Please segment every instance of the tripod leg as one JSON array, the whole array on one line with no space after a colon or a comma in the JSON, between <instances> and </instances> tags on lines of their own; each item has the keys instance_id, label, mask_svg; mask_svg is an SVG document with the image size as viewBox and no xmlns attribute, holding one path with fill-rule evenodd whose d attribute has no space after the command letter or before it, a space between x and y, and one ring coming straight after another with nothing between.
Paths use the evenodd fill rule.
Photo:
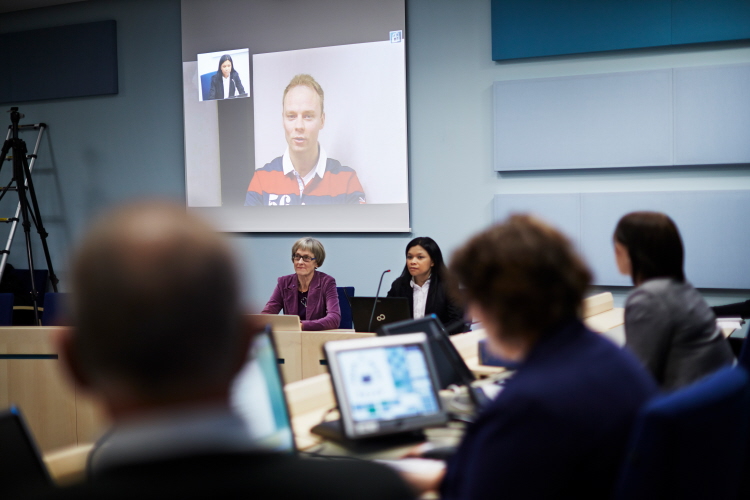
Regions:
<instances>
[{"instance_id":1,"label":"tripod leg","mask_svg":"<svg viewBox=\"0 0 750 500\"><path fill-rule=\"evenodd\" d=\"M13 147L13 174L16 181L21 209L21 218L24 231L28 262L31 281L31 291L35 321L35 325L39 325L38 294L35 284L34 277L34 273L33 258L30 235L30 228L28 200L26 198L26 189L24 179L24 166L26 155L26 148L23 141L16 141Z\"/></svg>"},{"instance_id":2,"label":"tripod leg","mask_svg":"<svg viewBox=\"0 0 750 500\"><path fill-rule=\"evenodd\" d=\"M44 227L31 175L28 164L24 155L23 162L23 167L28 185L28 192L30 196L33 210L32 219L36 227L41 240L51 282L55 293L58 293L57 285L59 281L55 275L48 246L47 241L48 234Z\"/></svg>"}]
</instances>

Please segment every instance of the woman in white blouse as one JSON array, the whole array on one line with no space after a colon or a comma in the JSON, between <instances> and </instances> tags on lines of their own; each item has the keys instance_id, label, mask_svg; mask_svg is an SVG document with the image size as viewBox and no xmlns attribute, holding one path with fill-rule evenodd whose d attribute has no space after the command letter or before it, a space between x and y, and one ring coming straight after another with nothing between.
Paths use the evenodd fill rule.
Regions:
<instances>
[{"instance_id":1,"label":"woman in white blouse","mask_svg":"<svg viewBox=\"0 0 750 500\"><path fill-rule=\"evenodd\" d=\"M432 238L426 237L417 237L409 242L406 248L406 264L401 276L394 281L387 297L404 297L408 299L413 318L417 319L433 313L437 315L449 333L459 333L467 330L463 310L454 303L447 290L446 277L447 272L440 248Z\"/></svg>"}]
</instances>

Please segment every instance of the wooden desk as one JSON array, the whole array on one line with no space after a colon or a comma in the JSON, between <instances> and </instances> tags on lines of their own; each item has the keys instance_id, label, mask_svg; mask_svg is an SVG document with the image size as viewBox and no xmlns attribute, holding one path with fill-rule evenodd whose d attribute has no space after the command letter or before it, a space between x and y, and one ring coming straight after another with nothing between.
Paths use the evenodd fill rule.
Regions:
<instances>
[{"instance_id":1,"label":"wooden desk","mask_svg":"<svg viewBox=\"0 0 750 500\"><path fill-rule=\"evenodd\" d=\"M98 438L104 422L103 413L99 407L69 380L61 368L57 352L51 338L58 327L0 327L0 409L16 404L21 410L41 450L46 451L66 446L92 442Z\"/></svg>"}]
</instances>

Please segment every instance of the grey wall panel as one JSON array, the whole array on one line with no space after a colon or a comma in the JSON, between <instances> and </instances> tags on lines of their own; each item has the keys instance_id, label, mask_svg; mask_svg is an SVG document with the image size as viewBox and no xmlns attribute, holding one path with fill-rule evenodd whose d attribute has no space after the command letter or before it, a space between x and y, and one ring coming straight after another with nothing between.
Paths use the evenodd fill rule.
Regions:
<instances>
[{"instance_id":1,"label":"grey wall panel","mask_svg":"<svg viewBox=\"0 0 750 500\"><path fill-rule=\"evenodd\" d=\"M545 220L566 234L580 250L580 235L581 231L580 218L580 193L553 193L551 194L499 194L494 196L493 205L493 220L498 223L514 213L530 213Z\"/></svg>"},{"instance_id":2,"label":"grey wall panel","mask_svg":"<svg viewBox=\"0 0 750 500\"><path fill-rule=\"evenodd\" d=\"M571 236L578 231L579 248L594 272L594 284L602 286L630 286L630 277L620 275L615 264L612 237L617 222L625 214L633 211L650 210L664 212L674 219L683 237L686 255L685 269L688 279L696 286L703 288L750 289L750 234L745 230L747 217L750 212L750 191L684 191L542 194L496 195L494 201L495 222L501 220L514 211L530 211L547 220Z\"/></svg>"},{"instance_id":3,"label":"grey wall panel","mask_svg":"<svg viewBox=\"0 0 750 500\"><path fill-rule=\"evenodd\" d=\"M672 164L672 80L671 69L567 77L494 82L495 137L495 171L667 165Z\"/></svg>"},{"instance_id":4,"label":"grey wall panel","mask_svg":"<svg viewBox=\"0 0 750 500\"><path fill-rule=\"evenodd\" d=\"M674 220L681 232L685 249L685 270L687 277L694 285L704 288L750 288L750 234L746 231L747 217L750 212L750 191L712 191L617 193L582 193L581 204L582 245L585 255L595 271L597 284L606 285L630 284L628 279L619 275L614 262L611 239L616 223L623 214L638 210L652 210L664 212Z\"/></svg>"},{"instance_id":5,"label":"grey wall panel","mask_svg":"<svg viewBox=\"0 0 750 500\"><path fill-rule=\"evenodd\" d=\"M700 164L750 163L750 64L739 65L680 68L674 70L675 118L675 164L681 165Z\"/></svg>"}]
</instances>

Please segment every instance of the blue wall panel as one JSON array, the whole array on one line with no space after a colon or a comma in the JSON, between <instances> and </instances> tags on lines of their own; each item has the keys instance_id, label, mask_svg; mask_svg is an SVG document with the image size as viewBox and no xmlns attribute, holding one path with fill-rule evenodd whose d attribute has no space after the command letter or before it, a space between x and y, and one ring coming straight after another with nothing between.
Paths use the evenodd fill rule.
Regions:
<instances>
[{"instance_id":1,"label":"blue wall panel","mask_svg":"<svg viewBox=\"0 0 750 500\"><path fill-rule=\"evenodd\" d=\"M743 0L581 0L570 1L549 0L492 0L492 58L497 61L511 59L628 49L750 38L750 2Z\"/></svg>"},{"instance_id":2,"label":"blue wall panel","mask_svg":"<svg viewBox=\"0 0 750 500\"><path fill-rule=\"evenodd\" d=\"M696 43L750 38L750 2L746 0L672 0L672 44Z\"/></svg>"},{"instance_id":3,"label":"blue wall panel","mask_svg":"<svg viewBox=\"0 0 750 500\"><path fill-rule=\"evenodd\" d=\"M602 286L631 286L630 278L619 274L614 261L612 235L619 219L628 212L646 210L664 212L674 219L680 230L685 247L685 269L688 279L697 287L735 289L750 288L750 268L747 264L750 245L750 234L745 230L747 215L750 211L750 191L730 191L681 191L557 194L544 195L532 194L495 195L495 221L503 220L511 212L528 211L547 219L579 242L579 248L594 272L594 284ZM571 234L577 225L581 231L577 238ZM573 210L576 203L572 197L578 197L580 210Z\"/></svg>"},{"instance_id":4,"label":"blue wall panel","mask_svg":"<svg viewBox=\"0 0 750 500\"><path fill-rule=\"evenodd\" d=\"M493 59L498 60L657 46L670 44L670 0L577 0L573 3L556 0L492 0L492 29Z\"/></svg>"}]
</instances>

